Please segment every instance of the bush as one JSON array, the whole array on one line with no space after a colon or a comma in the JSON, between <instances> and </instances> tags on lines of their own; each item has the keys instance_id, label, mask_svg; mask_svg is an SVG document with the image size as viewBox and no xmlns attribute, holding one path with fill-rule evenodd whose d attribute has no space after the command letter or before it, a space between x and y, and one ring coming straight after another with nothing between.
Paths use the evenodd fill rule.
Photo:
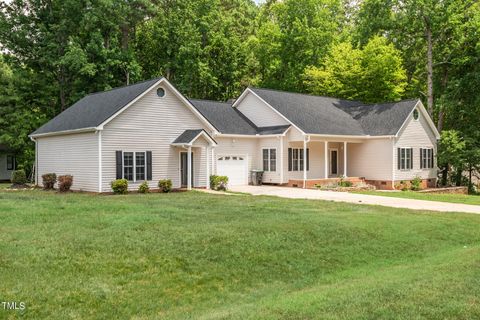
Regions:
<instances>
[{"instance_id":1,"label":"bush","mask_svg":"<svg viewBox=\"0 0 480 320\"><path fill-rule=\"evenodd\" d=\"M54 189L54 186L57 181L57 178L55 173L49 173L42 175L42 178L44 190L50 190Z\"/></svg>"},{"instance_id":2,"label":"bush","mask_svg":"<svg viewBox=\"0 0 480 320\"><path fill-rule=\"evenodd\" d=\"M150 191L147 181L145 181L139 186L138 191L140 193L149 193Z\"/></svg>"},{"instance_id":3,"label":"bush","mask_svg":"<svg viewBox=\"0 0 480 320\"><path fill-rule=\"evenodd\" d=\"M228 177L227 176L223 176L211 175L210 178L210 187L212 190L223 191L227 190L228 181Z\"/></svg>"},{"instance_id":4,"label":"bush","mask_svg":"<svg viewBox=\"0 0 480 320\"><path fill-rule=\"evenodd\" d=\"M418 176L416 176L412 181L411 179L411 184L410 189L413 191L418 191L422 189L421 187L422 179Z\"/></svg>"},{"instance_id":5,"label":"bush","mask_svg":"<svg viewBox=\"0 0 480 320\"><path fill-rule=\"evenodd\" d=\"M73 176L69 175L63 175L58 177L58 187L60 192L65 192L69 191L73 183Z\"/></svg>"},{"instance_id":6,"label":"bush","mask_svg":"<svg viewBox=\"0 0 480 320\"><path fill-rule=\"evenodd\" d=\"M158 182L158 187L159 187L161 192L165 193L169 193L172 189L172 181L169 179L163 179Z\"/></svg>"},{"instance_id":7,"label":"bush","mask_svg":"<svg viewBox=\"0 0 480 320\"><path fill-rule=\"evenodd\" d=\"M16 170L12 172L11 180L12 184L17 185L23 185L27 183L27 180L25 171L22 169L20 170Z\"/></svg>"},{"instance_id":8,"label":"bush","mask_svg":"<svg viewBox=\"0 0 480 320\"><path fill-rule=\"evenodd\" d=\"M127 194L128 192L128 181L125 179L118 179L111 182L111 187L114 193L117 194Z\"/></svg>"},{"instance_id":9,"label":"bush","mask_svg":"<svg viewBox=\"0 0 480 320\"><path fill-rule=\"evenodd\" d=\"M341 187L352 187L353 185L354 184L350 181L346 180L345 181L343 175L340 179L339 183L338 181L338 186Z\"/></svg>"}]
</instances>

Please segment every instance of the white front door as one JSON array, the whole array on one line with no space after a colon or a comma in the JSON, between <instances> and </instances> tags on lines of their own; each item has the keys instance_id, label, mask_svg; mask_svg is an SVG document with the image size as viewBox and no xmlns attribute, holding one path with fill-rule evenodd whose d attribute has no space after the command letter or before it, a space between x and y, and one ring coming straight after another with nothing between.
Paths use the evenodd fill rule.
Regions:
<instances>
[{"instance_id":1,"label":"white front door","mask_svg":"<svg viewBox=\"0 0 480 320\"><path fill-rule=\"evenodd\" d=\"M228 186L242 185L248 185L248 177L247 158L244 156L228 155L223 156L217 156L217 175L223 176L227 176L229 179Z\"/></svg>"}]
</instances>

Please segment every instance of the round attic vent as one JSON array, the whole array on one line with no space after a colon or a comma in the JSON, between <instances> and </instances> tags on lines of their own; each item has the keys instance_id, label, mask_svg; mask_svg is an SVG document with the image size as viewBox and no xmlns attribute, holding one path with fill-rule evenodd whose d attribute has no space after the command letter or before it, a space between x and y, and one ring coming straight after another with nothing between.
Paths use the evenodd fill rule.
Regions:
<instances>
[{"instance_id":1,"label":"round attic vent","mask_svg":"<svg viewBox=\"0 0 480 320\"><path fill-rule=\"evenodd\" d=\"M165 90L162 88L158 88L157 91L157 96L160 97L164 97L165 95Z\"/></svg>"}]
</instances>

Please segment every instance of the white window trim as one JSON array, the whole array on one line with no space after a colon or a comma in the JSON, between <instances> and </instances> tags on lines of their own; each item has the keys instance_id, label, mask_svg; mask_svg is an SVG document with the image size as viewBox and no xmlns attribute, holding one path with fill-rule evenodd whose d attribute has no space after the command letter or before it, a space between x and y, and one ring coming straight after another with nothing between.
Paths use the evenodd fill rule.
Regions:
<instances>
[{"instance_id":1,"label":"white window trim","mask_svg":"<svg viewBox=\"0 0 480 320\"><path fill-rule=\"evenodd\" d=\"M124 160L124 153L133 153L133 180L127 180L135 183L137 182L136 175L136 154L139 153L144 153L144 178L146 179L140 180L137 181L147 181L147 158L146 151L137 151L139 152L133 151L122 151L122 179L125 179L125 174L124 167L125 169Z\"/></svg>"},{"instance_id":2,"label":"white window trim","mask_svg":"<svg viewBox=\"0 0 480 320\"><path fill-rule=\"evenodd\" d=\"M413 170L413 153L414 153L412 149L414 148L410 147L399 147L398 153L399 151L400 153L400 171L409 171ZM409 165L412 164L412 166L411 168L407 168L407 154L406 150L411 150L410 157L411 160L408 163ZM402 157L402 150L405 150L405 157L403 160ZM404 164L404 168L402 168L402 164Z\"/></svg>"},{"instance_id":3,"label":"white window trim","mask_svg":"<svg viewBox=\"0 0 480 320\"><path fill-rule=\"evenodd\" d=\"M277 148L275 147L262 147L262 168L264 172L277 172L277 167L278 155ZM271 151L269 150L275 150L275 156L276 154L275 161L275 171L271 171ZM268 170L265 170L264 165L264 150L268 150Z\"/></svg>"},{"instance_id":4,"label":"white window trim","mask_svg":"<svg viewBox=\"0 0 480 320\"><path fill-rule=\"evenodd\" d=\"M422 165L422 170L423 170L427 171L432 169L436 166L435 165L434 148L430 146L428 147L423 147L419 148L422 150L423 153L423 150L427 150L425 154L427 155L429 154L428 150L431 150L431 157L424 157L422 153L422 156L423 160L425 160L427 165L428 166L423 166L423 162L421 165ZM430 167L430 158L432 161L432 167Z\"/></svg>"},{"instance_id":5,"label":"white window trim","mask_svg":"<svg viewBox=\"0 0 480 320\"><path fill-rule=\"evenodd\" d=\"M291 162L292 160L291 166L292 170L289 172L303 172L305 168L301 168L301 164L303 167L304 163L304 159L302 159L304 150L303 148L293 147L288 148L292 150L292 157ZM296 160L297 164L297 169L294 169L294 165L295 161L293 154L294 154L294 150L298 150L298 156ZM309 171L309 168L307 168L307 171ZM287 157L287 162L288 160L288 155Z\"/></svg>"}]
</instances>

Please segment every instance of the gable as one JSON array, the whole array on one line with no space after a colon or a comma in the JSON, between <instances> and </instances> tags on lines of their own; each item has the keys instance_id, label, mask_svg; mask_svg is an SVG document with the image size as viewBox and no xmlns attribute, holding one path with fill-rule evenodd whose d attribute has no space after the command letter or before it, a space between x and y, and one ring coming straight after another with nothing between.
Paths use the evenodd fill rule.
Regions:
<instances>
[{"instance_id":1,"label":"gable","mask_svg":"<svg viewBox=\"0 0 480 320\"><path fill-rule=\"evenodd\" d=\"M426 147L436 145L437 141L435 134L430 125L425 115L421 112L420 112L418 121L414 119L412 114L409 115L403 127L399 132L396 142L397 146L414 147Z\"/></svg>"},{"instance_id":2,"label":"gable","mask_svg":"<svg viewBox=\"0 0 480 320\"><path fill-rule=\"evenodd\" d=\"M287 125L290 123L282 117L263 101L250 92L246 92L244 98L234 107L244 115L258 127L267 127L283 125Z\"/></svg>"},{"instance_id":3,"label":"gable","mask_svg":"<svg viewBox=\"0 0 480 320\"><path fill-rule=\"evenodd\" d=\"M157 132L159 126L166 130L170 129L176 132L180 127L184 130L193 129L204 129L208 132L212 131L180 99L171 88L162 84L158 84L133 104L115 117L105 125L104 130L136 130L147 134L150 132ZM159 97L156 92L161 86L165 91L164 97Z\"/></svg>"}]
</instances>

